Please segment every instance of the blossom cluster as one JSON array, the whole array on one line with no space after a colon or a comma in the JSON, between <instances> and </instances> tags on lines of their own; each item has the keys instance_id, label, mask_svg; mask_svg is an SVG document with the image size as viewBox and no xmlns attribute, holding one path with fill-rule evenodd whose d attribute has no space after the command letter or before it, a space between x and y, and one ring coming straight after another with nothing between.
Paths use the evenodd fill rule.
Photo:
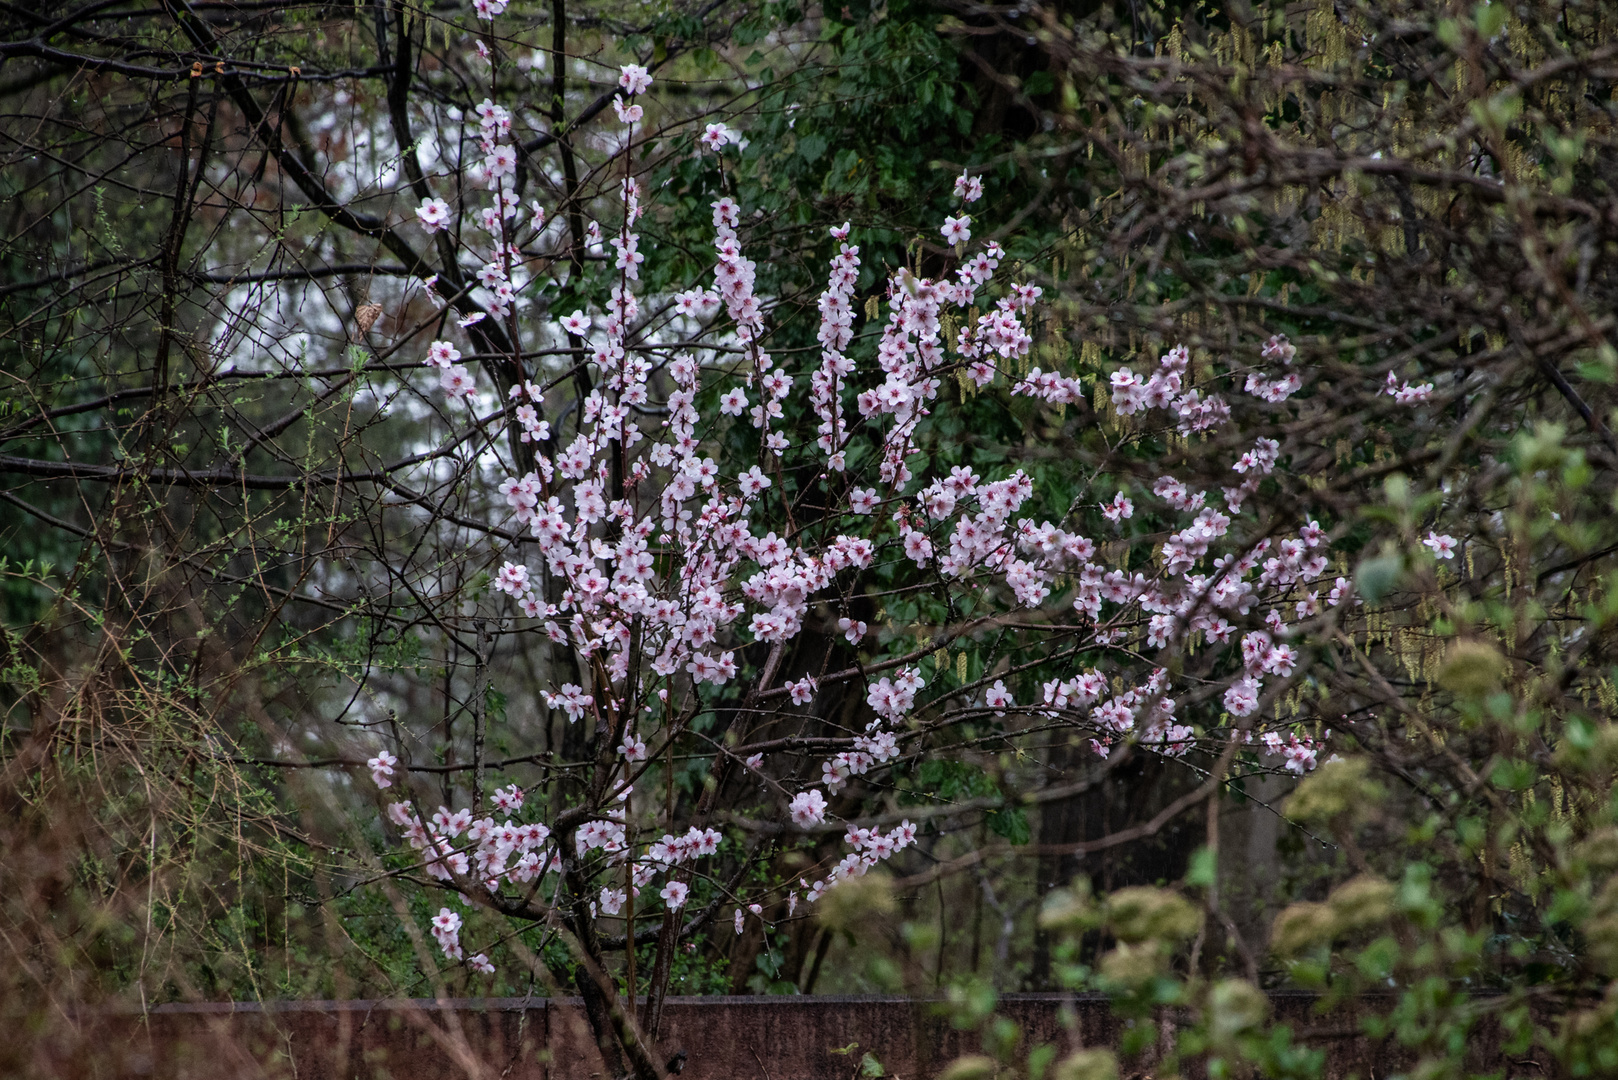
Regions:
<instances>
[{"instance_id":1,"label":"blossom cluster","mask_svg":"<svg viewBox=\"0 0 1618 1080\"><path fill-rule=\"evenodd\" d=\"M384 749L368 760L367 764L371 772L373 784L380 789L391 787L393 783L394 768L398 762L398 758Z\"/></svg>"},{"instance_id":2,"label":"blossom cluster","mask_svg":"<svg viewBox=\"0 0 1618 1080\"><path fill-rule=\"evenodd\" d=\"M465 958L459 939L462 920L459 915L446 907L441 909L431 921L431 930L435 940L448 958L455 960L465 960L470 969L481 974L491 974L496 970L486 954L480 953Z\"/></svg>"},{"instance_id":3,"label":"blossom cluster","mask_svg":"<svg viewBox=\"0 0 1618 1080\"><path fill-rule=\"evenodd\" d=\"M1384 391L1388 396L1392 396L1399 404L1413 404L1429 400L1434 392L1434 384L1430 382L1417 384L1399 380L1393 371L1388 371Z\"/></svg>"},{"instance_id":4,"label":"blossom cluster","mask_svg":"<svg viewBox=\"0 0 1618 1080\"><path fill-rule=\"evenodd\" d=\"M840 242L839 253L833 258L827 286L817 300L820 318L817 335L822 351L821 365L810 376L810 403L819 419L816 445L826 454L829 468L840 473L846 467L846 455L842 445L847 426L842 403L842 381L853 373L855 364L845 353L852 340L854 313L852 297L858 283L860 266L859 247L845 243L851 227L846 223L831 230L832 237Z\"/></svg>"},{"instance_id":5,"label":"blossom cluster","mask_svg":"<svg viewBox=\"0 0 1618 1080\"><path fill-rule=\"evenodd\" d=\"M492 816L474 820L471 810L452 811L442 806L424 823L408 803L396 802L387 807L387 818L399 828L406 843L422 855L424 869L436 879L450 883L458 878L479 880L489 892L496 892L505 881L526 885L545 873L561 868L559 859L550 841L550 829L538 823L497 822ZM465 959L459 941L461 918L446 908L433 919L432 932L447 958L458 961ZM512 813L522 808L521 791L514 786L495 792L495 805ZM476 971L493 971L487 958L480 954L467 961Z\"/></svg>"},{"instance_id":6,"label":"blossom cluster","mask_svg":"<svg viewBox=\"0 0 1618 1080\"><path fill-rule=\"evenodd\" d=\"M852 825L848 826L843 841L851 850L829 870L826 877L812 882L800 877L799 884L805 891L805 899L811 903L819 900L826 890L845 879L864 875L868 870L915 843L918 827L906 819L886 834L875 828L862 828Z\"/></svg>"},{"instance_id":7,"label":"blossom cluster","mask_svg":"<svg viewBox=\"0 0 1618 1080\"><path fill-rule=\"evenodd\" d=\"M1286 737L1275 731L1264 732L1260 738L1268 754L1284 757L1284 768L1298 776L1316 769L1318 756L1331 736L1327 729L1318 740L1308 735L1292 734Z\"/></svg>"},{"instance_id":8,"label":"blossom cluster","mask_svg":"<svg viewBox=\"0 0 1618 1080\"><path fill-rule=\"evenodd\" d=\"M1294 370L1279 378L1271 379L1256 371L1249 374L1244 387L1245 392L1272 403L1281 403L1301 389L1303 383L1301 375ZM1261 351L1261 359L1268 361L1279 361L1285 365L1290 365L1296 353L1296 347L1291 344L1284 335L1275 335L1270 338Z\"/></svg>"}]
</instances>

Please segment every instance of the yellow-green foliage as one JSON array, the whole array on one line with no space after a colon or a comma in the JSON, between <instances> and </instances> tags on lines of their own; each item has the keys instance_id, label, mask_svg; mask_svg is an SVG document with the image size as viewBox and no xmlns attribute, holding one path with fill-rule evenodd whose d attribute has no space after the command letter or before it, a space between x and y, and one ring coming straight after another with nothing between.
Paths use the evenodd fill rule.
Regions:
<instances>
[{"instance_id":1,"label":"yellow-green foliage","mask_svg":"<svg viewBox=\"0 0 1618 1080\"><path fill-rule=\"evenodd\" d=\"M1295 955L1339 937L1384 923L1392 913L1396 890L1392 883L1363 874L1338 887L1324 903L1303 902L1290 905L1277 916L1272 931L1272 947L1277 954L1284 956Z\"/></svg>"},{"instance_id":2,"label":"yellow-green foliage","mask_svg":"<svg viewBox=\"0 0 1618 1080\"><path fill-rule=\"evenodd\" d=\"M1056 1065L1052 1075L1054 1080L1117 1080L1119 1073L1117 1059L1109 1049L1085 1049L1071 1054Z\"/></svg>"},{"instance_id":3,"label":"yellow-green foliage","mask_svg":"<svg viewBox=\"0 0 1618 1080\"><path fill-rule=\"evenodd\" d=\"M1438 681L1441 686L1462 697L1480 698L1499 687L1506 673L1506 661L1496 648L1486 642L1462 640L1452 643L1446 653L1443 664L1438 673Z\"/></svg>"},{"instance_id":4,"label":"yellow-green foliage","mask_svg":"<svg viewBox=\"0 0 1618 1080\"><path fill-rule=\"evenodd\" d=\"M1341 820L1355 823L1366 819L1372 814L1384 791L1382 785L1370 777L1370 764L1366 759L1355 757L1328 761L1303 781L1285 804L1285 814L1293 820L1302 823L1328 826Z\"/></svg>"},{"instance_id":5,"label":"yellow-green foliage","mask_svg":"<svg viewBox=\"0 0 1618 1080\"><path fill-rule=\"evenodd\" d=\"M833 931L852 932L876 919L890 915L897 909L890 879L885 873L874 872L863 875L845 878L826 891L818 906L817 915L822 925Z\"/></svg>"}]
</instances>

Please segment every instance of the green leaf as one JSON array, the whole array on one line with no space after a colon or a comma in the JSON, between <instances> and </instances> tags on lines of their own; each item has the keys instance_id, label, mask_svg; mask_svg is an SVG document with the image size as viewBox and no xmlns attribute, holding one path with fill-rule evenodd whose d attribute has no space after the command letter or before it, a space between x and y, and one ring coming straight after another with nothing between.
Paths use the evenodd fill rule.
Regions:
<instances>
[{"instance_id":1,"label":"green leaf","mask_svg":"<svg viewBox=\"0 0 1618 1080\"><path fill-rule=\"evenodd\" d=\"M1192 854L1185 880L1187 885L1206 888L1214 884L1217 877L1217 857L1215 852L1208 847L1204 846L1199 848Z\"/></svg>"},{"instance_id":2,"label":"green leaf","mask_svg":"<svg viewBox=\"0 0 1618 1080\"><path fill-rule=\"evenodd\" d=\"M485 698L486 714L490 723L500 723L506 720L508 698L505 692L498 689L491 683L485 686Z\"/></svg>"},{"instance_id":3,"label":"green leaf","mask_svg":"<svg viewBox=\"0 0 1618 1080\"><path fill-rule=\"evenodd\" d=\"M1356 573L1356 585L1358 591L1367 603L1376 604L1396 586L1403 571L1403 559L1394 553L1362 561Z\"/></svg>"},{"instance_id":4,"label":"green leaf","mask_svg":"<svg viewBox=\"0 0 1618 1080\"><path fill-rule=\"evenodd\" d=\"M1500 759L1490 772L1490 781L1494 786L1507 790L1525 790L1533 785L1537 777L1537 769L1533 762L1525 760Z\"/></svg>"},{"instance_id":5,"label":"green leaf","mask_svg":"<svg viewBox=\"0 0 1618 1080\"><path fill-rule=\"evenodd\" d=\"M1025 811L1020 807L1008 807L990 813L986 819L986 823L991 832L1006 839L1014 846L1026 845L1031 840L1031 830Z\"/></svg>"},{"instance_id":6,"label":"green leaf","mask_svg":"<svg viewBox=\"0 0 1618 1080\"><path fill-rule=\"evenodd\" d=\"M1478 4L1474 12L1474 20L1481 36L1486 39L1492 39L1504 28L1508 15L1506 3L1485 3Z\"/></svg>"}]
</instances>

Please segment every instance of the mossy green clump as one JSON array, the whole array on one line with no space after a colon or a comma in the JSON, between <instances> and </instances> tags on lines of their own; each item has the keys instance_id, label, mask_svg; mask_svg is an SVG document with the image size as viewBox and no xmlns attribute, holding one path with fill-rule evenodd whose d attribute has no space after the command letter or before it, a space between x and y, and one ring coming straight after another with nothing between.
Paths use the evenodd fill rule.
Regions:
<instances>
[{"instance_id":1,"label":"mossy green clump","mask_svg":"<svg viewBox=\"0 0 1618 1080\"><path fill-rule=\"evenodd\" d=\"M1327 826L1343 821L1357 823L1368 818L1385 794L1383 787L1369 776L1370 764L1363 758L1337 758L1322 765L1311 775L1302 781L1286 803L1284 809L1287 817L1300 823Z\"/></svg>"},{"instance_id":2,"label":"mossy green clump","mask_svg":"<svg viewBox=\"0 0 1618 1080\"><path fill-rule=\"evenodd\" d=\"M817 915L822 925L832 931L852 933L875 919L893 914L897 909L890 878L885 874L875 872L843 879L826 891L819 902Z\"/></svg>"},{"instance_id":3,"label":"mossy green clump","mask_svg":"<svg viewBox=\"0 0 1618 1080\"><path fill-rule=\"evenodd\" d=\"M1457 640L1450 645L1437 675L1438 685L1462 698L1480 699L1499 689L1507 669L1506 660L1495 647L1483 641L1471 640Z\"/></svg>"},{"instance_id":4,"label":"mossy green clump","mask_svg":"<svg viewBox=\"0 0 1618 1080\"><path fill-rule=\"evenodd\" d=\"M1056 1065L1052 1075L1054 1080L1117 1080L1119 1073L1116 1056L1108 1049L1084 1049L1071 1054Z\"/></svg>"}]
</instances>

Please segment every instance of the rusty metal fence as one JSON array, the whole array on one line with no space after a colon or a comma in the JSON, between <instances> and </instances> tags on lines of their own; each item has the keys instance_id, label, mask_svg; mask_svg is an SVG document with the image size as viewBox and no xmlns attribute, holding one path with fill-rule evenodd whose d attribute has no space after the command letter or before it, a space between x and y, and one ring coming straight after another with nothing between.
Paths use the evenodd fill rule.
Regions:
<instances>
[{"instance_id":1,"label":"rusty metal fence","mask_svg":"<svg viewBox=\"0 0 1618 1080\"><path fill-rule=\"evenodd\" d=\"M97 1013L54 1026L28 1056L30 1073L52 1079L153 1077L163 1080L315 1080L448 1080L465 1077L523 1080L605 1080L605 1071L575 1000L536 998L434 1001L332 1001L161 1005L143 1012ZM939 1001L898 997L772 996L670 998L659 1043L669 1055L684 1052L682 1080L856 1080L866 1053L873 1055L888 1079L927 1080L955 1056L980 1049L977 1034L953 1028ZM1029 993L1003 997L998 1011L1022 1026L1024 1046L1051 1041L1061 1049L1116 1044L1123 1026L1100 997ZM1325 1050L1327 1079L1378 1076L1396 1065L1391 1048L1363 1038L1353 1015L1315 1016L1311 995L1273 995L1277 1017L1290 1021L1299 1038ZM1152 1074L1150 1051L1133 1072ZM29 1032L0 1030L0 1039L27 1038ZM1163 1015L1158 1025L1172 1025L1173 1014Z\"/></svg>"}]
</instances>

